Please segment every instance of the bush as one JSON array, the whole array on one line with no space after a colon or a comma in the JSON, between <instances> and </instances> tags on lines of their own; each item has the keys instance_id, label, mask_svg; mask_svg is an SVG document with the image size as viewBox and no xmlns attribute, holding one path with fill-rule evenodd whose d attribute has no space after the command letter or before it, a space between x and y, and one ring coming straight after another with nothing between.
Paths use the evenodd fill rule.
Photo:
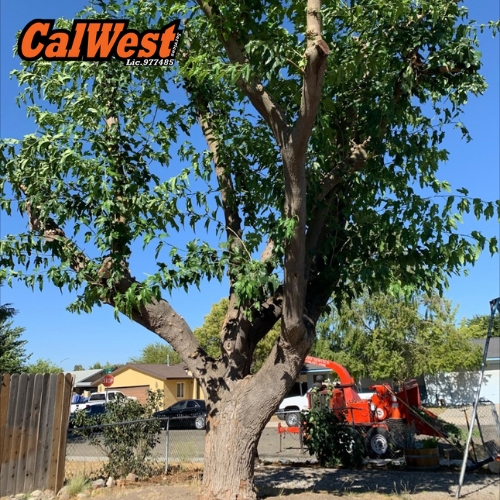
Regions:
<instances>
[{"instance_id":1,"label":"bush","mask_svg":"<svg viewBox=\"0 0 500 500\"><path fill-rule=\"evenodd\" d=\"M303 424L304 442L310 454L316 456L321 466L335 466L342 465L348 467L358 467L362 465L365 450L362 438L355 428L346 423L344 418L341 414L337 415L329 408L324 406L315 408L301 414Z\"/></svg>"},{"instance_id":2,"label":"bush","mask_svg":"<svg viewBox=\"0 0 500 500\"><path fill-rule=\"evenodd\" d=\"M163 391L148 391L147 403L143 405L136 401L130 400L120 400L107 403L105 413L92 417L84 411L77 412L74 420L75 426L74 433L87 438L91 444L97 446L104 451L109 460L103 467L102 473L104 477L111 476L116 478L123 477L132 472L142 478L151 476L155 471L155 466L151 452L160 441L160 435L161 431L160 422L152 417L163 397Z\"/></svg>"},{"instance_id":3,"label":"bush","mask_svg":"<svg viewBox=\"0 0 500 500\"><path fill-rule=\"evenodd\" d=\"M433 438L427 438L421 441L423 450L424 449L433 449L438 447L438 444L439 442L437 438L431 437Z\"/></svg>"}]
</instances>

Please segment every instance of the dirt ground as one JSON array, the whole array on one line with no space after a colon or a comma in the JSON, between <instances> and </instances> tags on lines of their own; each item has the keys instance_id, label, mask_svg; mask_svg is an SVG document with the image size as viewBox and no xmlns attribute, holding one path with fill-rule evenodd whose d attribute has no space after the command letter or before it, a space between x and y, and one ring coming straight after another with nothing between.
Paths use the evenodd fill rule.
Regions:
<instances>
[{"instance_id":1,"label":"dirt ground","mask_svg":"<svg viewBox=\"0 0 500 500\"><path fill-rule=\"evenodd\" d=\"M363 470L359 471L336 469L322 469L303 467L263 467L256 472L256 484L260 497L269 500L331 500L348 498L354 500L449 500L455 497L459 476L458 471L420 472L377 470ZM201 473L197 471L187 471L174 477L158 478L154 482L130 484L124 487L101 490L96 494L103 500L196 500L201 490ZM478 472L473 474L467 474L461 490L461 498L468 500L500 500L500 476Z\"/></svg>"}]
</instances>

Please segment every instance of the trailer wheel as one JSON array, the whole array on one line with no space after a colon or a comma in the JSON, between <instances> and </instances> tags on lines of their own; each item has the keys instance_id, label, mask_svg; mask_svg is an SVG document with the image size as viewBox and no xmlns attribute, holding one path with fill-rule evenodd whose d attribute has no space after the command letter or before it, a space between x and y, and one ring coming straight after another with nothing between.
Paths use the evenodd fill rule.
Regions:
<instances>
[{"instance_id":1,"label":"trailer wheel","mask_svg":"<svg viewBox=\"0 0 500 500\"><path fill-rule=\"evenodd\" d=\"M386 429L380 427L376 427L369 430L365 438L365 447L369 457L372 458L383 458L387 457L390 450L389 445L390 440L389 433Z\"/></svg>"}]
</instances>

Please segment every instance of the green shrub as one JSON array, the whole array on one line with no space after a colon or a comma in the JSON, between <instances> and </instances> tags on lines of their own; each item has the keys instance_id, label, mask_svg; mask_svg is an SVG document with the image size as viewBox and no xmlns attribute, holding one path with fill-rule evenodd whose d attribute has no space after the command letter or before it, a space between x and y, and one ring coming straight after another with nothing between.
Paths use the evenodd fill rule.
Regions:
<instances>
[{"instance_id":1,"label":"green shrub","mask_svg":"<svg viewBox=\"0 0 500 500\"><path fill-rule=\"evenodd\" d=\"M91 444L99 447L105 453L109 460L103 467L102 473L104 477L110 476L118 478L123 477L132 472L142 478L151 476L156 470L151 452L160 441L160 422L156 420L149 420L163 399L163 391L148 391L147 402L143 405L133 400L118 400L106 404L106 413L93 417L88 416L85 411L77 412L75 419L75 433L88 439Z\"/></svg>"},{"instance_id":2,"label":"green shrub","mask_svg":"<svg viewBox=\"0 0 500 500\"><path fill-rule=\"evenodd\" d=\"M310 454L316 456L321 466L333 466L342 465L348 467L358 467L363 464L364 448L363 441L359 433L353 427L346 423L342 416L339 418L330 408L323 406L319 406L307 412L302 413L304 443Z\"/></svg>"},{"instance_id":3,"label":"green shrub","mask_svg":"<svg viewBox=\"0 0 500 500\"><path fill-rule=\"evenodd\" d=\"M427 449L433 449L438 447L438 444L439 442L437 438L431 437L433 438L427 438L421 441L422 445L422 448Z\"/></svg>"}]
</instances>

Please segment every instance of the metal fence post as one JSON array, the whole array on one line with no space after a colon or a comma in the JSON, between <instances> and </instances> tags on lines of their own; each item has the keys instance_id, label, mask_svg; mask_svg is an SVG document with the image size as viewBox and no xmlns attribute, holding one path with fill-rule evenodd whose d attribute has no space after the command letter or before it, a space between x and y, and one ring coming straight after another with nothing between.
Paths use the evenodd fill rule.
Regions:
<instances>
[{"instance_id":1,"label":"metal fence post","mask_svg":"<svg viewBox=\"0 0 500 500\"><path fill-rule=\"evenodd\" d=\"M167 419L166 432L166 440L165 459L165 474L169 473L168 472L168 466L169 446L169 425L170 419Z\"/></svg>"}]
</instances>

